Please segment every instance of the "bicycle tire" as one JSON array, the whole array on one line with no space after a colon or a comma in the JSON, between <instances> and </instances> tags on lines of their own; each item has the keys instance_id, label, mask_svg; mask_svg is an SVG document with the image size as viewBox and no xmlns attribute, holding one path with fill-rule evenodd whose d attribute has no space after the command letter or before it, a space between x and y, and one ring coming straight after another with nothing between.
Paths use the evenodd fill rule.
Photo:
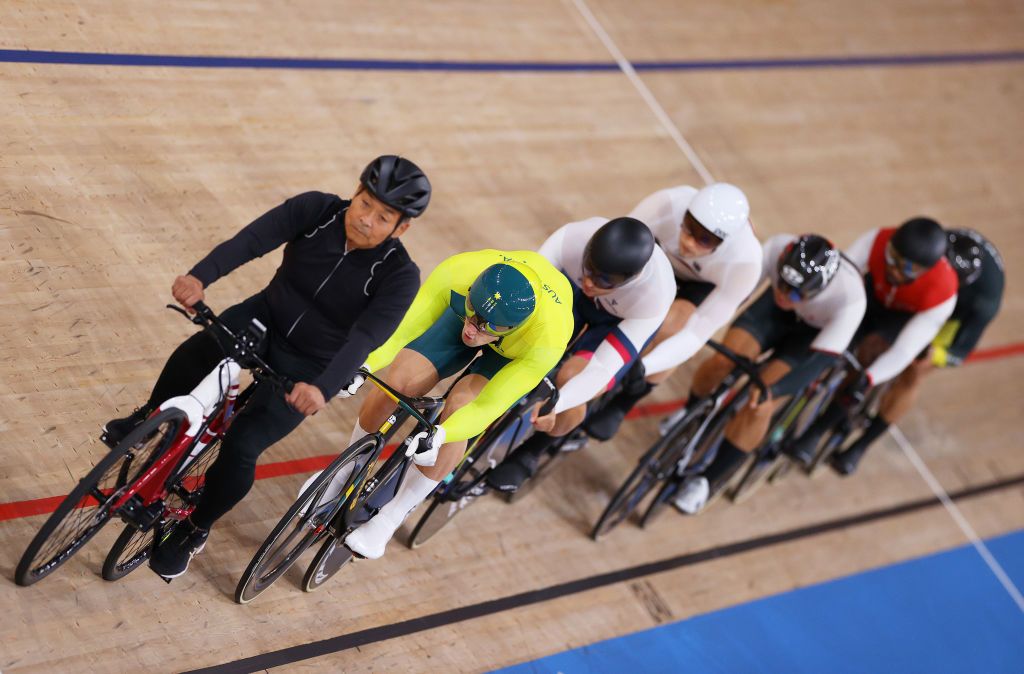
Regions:
<instances>
[{"instance_id":1,"label":"bicycle tire","mask_svg":"<svg viewBox=\"0 0 1024 674\"><path fill-rule=\"evenodd\" d=\"M119 580L133 571L150 558L156 526L144 531L131 526L126 526L110 549L104 561L101 574L104 580L111 581Z\"/></svg>"},{"instance_id":2,"label":"bicycle tire","mask_svg":"<svg viewBox=\"0 0 1024 674\"><path fill-rule=\"evenodd\" d=\"M217 455L220 439L217 438L207 446L191 461L185 466L168 486L168 494L163 503L165 512L160 521L144 531L129 525L122 532L111 547L104 561L101 574L104 580L113 582L121 579L141 566L151 556L154 532L159 529L164 537L169 534L180 518L168 519L166 513L169 508L183 510L196 504L202 493L202 486L191 489L183 484L189 477L193 477L197 484ZM179 486L189 495L184 499L175 492Z\"/></svg>"},{"instance_id":3,"label":"bicycle tire","mask_svg":"<svg viewBox=\"0 0 1024 674\"><path fill-rule=\"evenodd\" d=\"M474 502L487 491L481 479L478 493L469 493L455 502L445 493L456 488L466 488L460 484L466 482L470 484L480 478L490 468L483 468L482 472L478 472L477 464L490 455L491 448L495 443L503 441L512 424L521 421L518 417L510 416L508 412L501 420L484 432L485 434L473 449L472 453L473 461L463 462L453 477L450 487L435 492L423 514L414 526L406 541L407 548L415 549L424 544L443 528L456 515ZM467 482L466 477L471 473L475 473Z\"/></svg>"},{"instance_id":4,"label":"bicycle tire","mask_svg":"<svg viewBox=\"0 0 1024 674\"><path fill-rule=\"evenodd\" d=\"M684 451L690 440L691 427L696 423L698 428L703 421L703 415L692 412L686 415L671 429L657 440L653 446L644 454L613 496L591 531L591 538L597 541L628 518L636 509L647 494L661 482L670 482L680 458L680 452Z\"/></svg>"},{"instance_id":5,"label":"bicycle tire","mask_svg":"<svg viewBox=\"0 0 1024 674\"><path fill-rule=\"evenodd\" d=\"M329 536L317 552L306 571L302 580L301 587L304 592L313 592L321 587L352 561L354 554L337 537ZM330 563L330 568L324 568L326 563ZM334 555L342 556L336 559Z\"/></svg>"},{"instance_id":6,"label":"bicycle tire","mask_svg":"<svg viewBox=\"0 0 1024 674\"><path fill-rule=\"evenodd\" d=\"M458 514L486 493L486 489L481 485L479 493L471 493L457 500L452 500L441 495L435 495L410 533L406 543L410 549L416 549L428 541L443 528Z\"/></svg>"},{"instance_id":7,"label":"bicycle tire","mask_svg":"<svg viewBox=\"0 0 1024 674\"><path fill-rule=\"evenodd\" d=\"M166 449L177 436L181 425L188 419L184 412L175 407L159 412L142 423L103 457L64 499L46 521L26 548L15 571L15 580L18 585L27 586L39 581L57 569L81 549L112 517L111 505ZM52 549L45 546L60 535ZM145 451L153 439L158 439L149 452ZM136 445L145 442L141 450L135 453ZM139 467L124 466L124 459ZM107 485L104 481L112 477L112 484ZM95 501L95 507L88 504L88 499Z\"/></svg>"},{"instance_id":8,"label":"bicycle tire","mask_svg":"<svg viewBox=\"0 0 1024 674\"><path fill-rule=\"evenodd\" d=\"M377 437L370 435L356 442L335 459L293 503L257 551L239 580L235 594L235 602L246 605L260 595L283 575L305 551L329 532L328 526L331 519L347 496L341 495L311 509L307 507L320 497L335 475L345 466L357 460L360 455L376 447ZM300 538L294 542L296 534ZM315 516L324 518L314 520Z\"/></svg>"}]
</instances>

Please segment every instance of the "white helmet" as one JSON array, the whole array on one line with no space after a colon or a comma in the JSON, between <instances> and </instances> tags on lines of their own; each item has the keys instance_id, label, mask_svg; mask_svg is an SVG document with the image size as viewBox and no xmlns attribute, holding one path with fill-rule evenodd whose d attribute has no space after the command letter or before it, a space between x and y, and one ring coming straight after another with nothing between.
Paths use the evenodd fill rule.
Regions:
<instances>
[{"instance_id":1,"label":"white helmet","mask_svg":"<svg viewBox=\"0 0 1024 674\"><path fill-rule=\"evenodd\" d=\"M705 186L697 192L687 209L702 226L724 241L730 236L739 231L748 224L750 208L746 197L742 191L732 184L721 182Z\"/></svg>"}]
</instances>

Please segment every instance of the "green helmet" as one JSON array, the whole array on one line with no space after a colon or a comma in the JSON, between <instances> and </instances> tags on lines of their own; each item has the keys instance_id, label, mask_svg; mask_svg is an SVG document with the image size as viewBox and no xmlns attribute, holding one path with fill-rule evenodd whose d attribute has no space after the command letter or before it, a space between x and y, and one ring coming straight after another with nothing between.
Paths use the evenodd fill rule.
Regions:
<instances>
[{"instance_id":1,"label":"green helmet","mask_svg":"<svg viewBox=\"0 0 1024 674\"><path fill-rule=\"evenodd\" d=\"M528 319L536 307L536 298L534 290L526 276L520 271L509 264L499 263L486 268L474 281L470 287L467 300L467 310L479 316L498 331L506 331L518 326Z\"/></svg>"}]
</instances>

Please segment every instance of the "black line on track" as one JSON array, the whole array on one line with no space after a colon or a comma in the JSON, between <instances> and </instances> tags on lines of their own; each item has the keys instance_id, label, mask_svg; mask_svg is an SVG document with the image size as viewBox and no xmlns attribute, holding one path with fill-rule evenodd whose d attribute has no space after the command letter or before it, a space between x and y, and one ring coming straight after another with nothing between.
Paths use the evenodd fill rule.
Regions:
<instances>
[{"instance_id":1,"label":"black line on track","mask_svg":"<svg viewBox=\"0 0 1024 674\"><path fill-rule=\"evenodd\" d=\"M936 497L928 497L893 506L792 529L636 566L423 616L278 650L209 667L189 671L183 674L221 674L254 672L334 653L509 610L543 602L712 560L890 518L926 509L941 504ZM974 497L1024 484L1024 474L964 489L948 494L954 500Z\"/></svg>"}]
</instances>

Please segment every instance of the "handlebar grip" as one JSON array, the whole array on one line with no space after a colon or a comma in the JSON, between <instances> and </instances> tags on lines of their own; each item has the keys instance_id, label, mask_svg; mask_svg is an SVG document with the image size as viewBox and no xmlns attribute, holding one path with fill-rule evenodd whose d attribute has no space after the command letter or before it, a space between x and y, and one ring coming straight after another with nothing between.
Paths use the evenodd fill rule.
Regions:
<instances>
[{"instance_id":1,"label":"handlebar grip","mask_svg":"<svg viewBox=\"0 0 1024 674\"><path fill-rule=\"evenodd\" d=\"M559 393L556 388L548 399L541 407L538 412L538 416L545 416L551 413L555 407L559 398Z\"/></svg>"}]
</instances>

